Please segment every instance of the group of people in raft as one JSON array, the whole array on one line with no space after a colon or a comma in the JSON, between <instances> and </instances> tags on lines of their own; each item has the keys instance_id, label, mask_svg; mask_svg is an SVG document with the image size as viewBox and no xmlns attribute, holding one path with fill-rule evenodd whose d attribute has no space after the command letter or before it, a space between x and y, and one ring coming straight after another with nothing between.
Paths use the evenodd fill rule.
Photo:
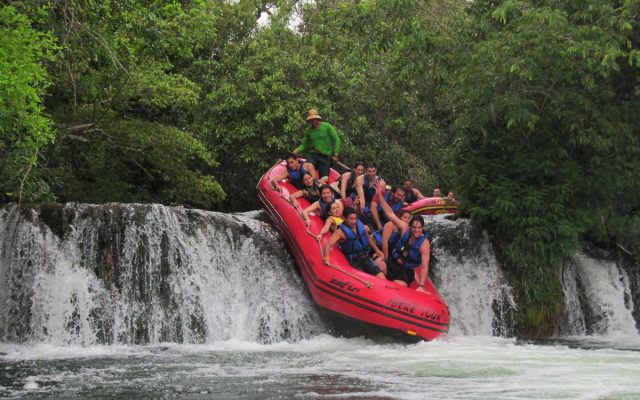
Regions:
<instances>
[{"instance_id":1,"label":"group of people in raft","mask_svg":"<svg viewBox=\"0 0 640 400\"><path fill-rule=\"evenodd\" d=\"M423 217L415 216L402 208L424 197L413 185L412 179L407 178L402 186L396 186L388 190L385 182L377 173L377 165L373 162L355 164L353 170L343 173L338 180L329 184L328 180L331 163L337 161L340 148L340 140L334 127L321 119L317 110L311 108L306 119L310 126L306 129L302 144L286 156L287 170L272 179L270 184L274 190L279 190L279 182L286 179L299 190L290 194L289 200L295 207L300 208L297 198L306 198L311 204L300 213L306 224L310 224L309 214L313 212L320 215L326 223L316 237L320 238L331 230L332 234L323 251L323 262L330 264L330 254L333 247L338 244L352 267L384 279L392 280L403 286L410 286L415 279L415 269L422 266L417 289L422 292L428 275L430 252L429 232L425 229ZM432 197L442 197L440 189L436 187ZM306 162L298 157L300 152L307 152ZM455 203L453 192L446 197Z\"/></svg>"}]
</instances>

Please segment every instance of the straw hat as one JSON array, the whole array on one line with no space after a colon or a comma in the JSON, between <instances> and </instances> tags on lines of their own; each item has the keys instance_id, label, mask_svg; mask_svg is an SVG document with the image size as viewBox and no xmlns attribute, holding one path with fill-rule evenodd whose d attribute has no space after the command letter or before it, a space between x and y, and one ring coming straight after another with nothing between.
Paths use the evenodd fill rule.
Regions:
<instances>
[{"instance_id":1,"label":"straw hat","mask_svg":"<svg viewBox=\"0 0 640 400\"><path fill-rule=\"evenodd\" d=\"M321 117L316 109L311 109L308 111L308 115L306 119L308 121L315 119L321 119Z\"/></svg>"}]
</instances>

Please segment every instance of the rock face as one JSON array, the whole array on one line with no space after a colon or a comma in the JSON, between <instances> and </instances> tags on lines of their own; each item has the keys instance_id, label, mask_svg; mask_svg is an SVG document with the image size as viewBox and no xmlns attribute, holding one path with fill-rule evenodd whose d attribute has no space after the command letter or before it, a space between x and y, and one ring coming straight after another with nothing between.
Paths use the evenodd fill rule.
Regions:
<instances>
[{"instance_id":1,"label":"rock face","mask_svg":"<svg viewBox=\"0 0 640 400\"><path fill-rule=\"evenodd\" d=\"M297 340L326 330L293 267L290 257L268 225L256 219L254 215L233 215L151 205L116 204L90 205L67 204L63 205L41 205L19 210L13 205L0 209L0 340L12 342L46 342L79 344L156 343L165 341L195 343L234 338L266 342L284 340Z\"/></svg>"}]
</instances>

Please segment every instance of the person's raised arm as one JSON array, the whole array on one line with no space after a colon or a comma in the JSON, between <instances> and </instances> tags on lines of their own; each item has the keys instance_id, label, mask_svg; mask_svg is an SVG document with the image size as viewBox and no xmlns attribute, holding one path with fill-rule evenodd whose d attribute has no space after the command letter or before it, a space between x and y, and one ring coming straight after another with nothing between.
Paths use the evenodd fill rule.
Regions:
<instances>
[{"instance_id":1,"label":"person's raised arm","mask_svg":"<svg viewBox=\"0 0 640 400\"><path fill-rule=\"evenodd\" d=\"M336 244L340 241L345 239L344 232L343 234L342 229L337 229L331 236L325 247L323 255L323 262L328 265L330 262L330 255L331 251Z\"/></svg>"},{"instance_id":2,"label":"person's raised arm","mask_svg":"<svg viewBox=\"0 0 640 400\"><path fill-rule=\"evenodd\" d=\"M398 218L391 207L386 201L386 200L382 194L382 190L380 185L377 190L377 195L379 203L388 219L396 225L402 234L408 230L409 226L407 223Z\"/></svg>"},{"instance_id":3,"label":"person's raised arm","mask_svg":"<svg viewBox=\"0 0 640 400\"><path fill-rule=\"evenodd\" d=\"M389 221L389 222L385 224L383 229L382 236L382 251L386 260L389 256L389 240L392 234L396 228L393 222Z\"/></svg>"},{"instance_id":4,"label":"person's raised arm","mask_svg":"<svg viewBox=\"0 0 640 400\"><path fill-rule=\"evenodd\" d=\"M309 225L310 223L309 213L314 211L319 208L320 208L320 204L319 201L316 201L303 210L302 215L303 221L304 219L305 224Z\"/></svg>"},{"instance_id":5,"label":"person's raised arm","mask_svg":"<svg viewBox=\"0 0 640 400\"><path fill-rule=\"evenodd\" d=\"M382 229L382 223L379 215L378 208L378 202L375 197L373 198L371 202L369 207L370 213L371 211L371 216L378 230Z\"/></svg>"},{"instance_id":6,"label":"person's raised arm","mask_svg":"<svg viewBox=\"0 0 640 400\"><path fill-rule=\"evenodd\" d=\"M420 275L418 278L418 291L426 291L424 288L426 281L428 278L428 271L430 259L430 243L429 238L423 241L420 247L421 259L421 268Z\"/></svg>"}]
</instances>

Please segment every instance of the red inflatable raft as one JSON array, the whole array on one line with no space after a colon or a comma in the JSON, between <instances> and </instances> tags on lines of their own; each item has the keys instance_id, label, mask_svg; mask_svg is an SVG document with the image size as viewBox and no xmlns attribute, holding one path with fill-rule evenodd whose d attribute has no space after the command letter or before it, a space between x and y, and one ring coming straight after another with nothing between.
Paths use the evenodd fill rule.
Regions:
<instances>
[{"instance_id":1,"label":"red inflatable raft","mask_svg":"<svg viewBox=\"0 0 640 400\"><path fill-rule=\"evenodd\" d=\"M459 213L457 202L451 200L445 197L431 197L429 198L424 198L416 201L403 208L409 211L414 215L430 215Z\"/></svg>"},{"instance_id":2,"label":"red inflatable raft","mask_svg":"<svg viewBox=\"0 0 640 400\"><path fill-rule=\"evenodd\" d=\"M271 217L277 229L284 238L291 250L314 300L320 306L346 317L427 340L432 340L448 332L450 318L448 308L428 278L424 287L429 293L415 291L415 281L412 288L402 287L391 281L381 279L351 267L337 245L332 251L330 267L322 262L322 250L331 235L327 234L319 241L309 233L317 234L324 224L320 217L312 214L309 229L304 223L299 212L288 200L289 195L296 190L292 184L286 181L280 182L280 190L274 190L270 184L270 180L285 170L287 164L283 161L270 169L260 180L257 186L257 193L260 203ZM299 202L302 208L308 206L308 202L300 197ZM339 174L332 170L330 180L336 180Z\"/></svg>"}]
</instances>

